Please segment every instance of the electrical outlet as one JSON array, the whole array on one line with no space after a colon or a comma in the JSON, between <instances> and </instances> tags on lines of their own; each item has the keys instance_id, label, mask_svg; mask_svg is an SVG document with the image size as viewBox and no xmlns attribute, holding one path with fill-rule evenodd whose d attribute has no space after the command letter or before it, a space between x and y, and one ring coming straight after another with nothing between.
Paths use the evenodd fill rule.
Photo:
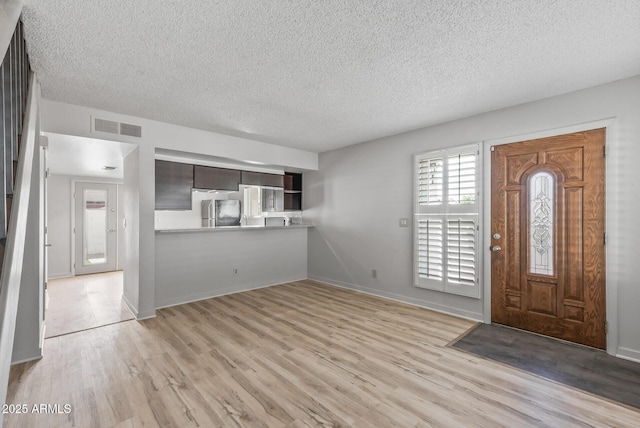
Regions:
<instances>
[{"instance_id":1,"label":"electrical outlet","mask_svg":"<svg viewBox=\"0 0 640 428\"><path fill-rule=\"evenodd\" d=\"M399 221L399 226L402 227L407 227L409 226L409 222L408 218L400 218Z\"/></svg>"},{"instance_id":2,"label":"electrical outlet","mask_svg":"<svg viewBox=\"0 0 640 428\"><path fill-rule=\"evenodd\" d=\"M377 278L377 270L375 269L374 268L371 272L372 279L373 278Z\"/></svg>"}]
</instances>

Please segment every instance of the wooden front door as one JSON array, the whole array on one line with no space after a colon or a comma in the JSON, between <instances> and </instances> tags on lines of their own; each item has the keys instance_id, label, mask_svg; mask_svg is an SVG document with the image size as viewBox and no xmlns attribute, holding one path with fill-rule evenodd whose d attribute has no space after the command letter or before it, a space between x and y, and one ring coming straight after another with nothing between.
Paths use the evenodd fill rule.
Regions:
<instances>
[{"instance_id":1,"label":"wooden front door","mask_svg":"<svg viewBox=\"0 0 640 428\"><path fill-rule=\"evenodd\" d=\"M602 349L606 347L605 324L605 166L604 157L605 129L588 131L492 147L492 235L491 240L492 322L499 323Z\"/></svg>"}]
</instances>

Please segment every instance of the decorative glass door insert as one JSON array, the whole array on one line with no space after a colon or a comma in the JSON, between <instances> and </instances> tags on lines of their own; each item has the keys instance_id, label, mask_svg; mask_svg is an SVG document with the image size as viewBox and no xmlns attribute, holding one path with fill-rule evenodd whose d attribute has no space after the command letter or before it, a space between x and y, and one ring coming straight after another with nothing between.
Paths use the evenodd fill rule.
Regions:
<instances>
[{"instance_id":1,"label":"decorative glass door insert","mask_svg":"<svg viewBox=\"0 0 640 428\"><path fill-rule=\"evenodd\" d=\"M545 171L541 171L531 176L528 184L529 208L529 264L529 271L534 274L549 275L554 275L554 194L555 180L552 174Z\"/></svg>"}]
</instances>

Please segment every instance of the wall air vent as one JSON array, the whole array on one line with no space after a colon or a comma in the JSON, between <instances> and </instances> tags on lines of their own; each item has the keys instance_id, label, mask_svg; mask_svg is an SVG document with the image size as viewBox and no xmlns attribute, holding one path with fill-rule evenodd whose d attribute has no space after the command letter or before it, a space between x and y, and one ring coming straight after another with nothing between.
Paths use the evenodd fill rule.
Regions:
<instances>
[{"instance_id":1,"label":"wall air vent","mask_svg":"<svg viewBox=\"0 0 640 428\"><path fill-rule=\"evenodd\" d=\"M97 118L93 118L92 127L92 132L102 132L119 135L141 138L142 130L141 126L113 121Z\"/></svg>"},{"instance_id":2,"label":"wall air vent","mask_svg":"<svg viewBox=\"0 0 640 428\"><path fill-rule=\"evenodd\" d=\"M140 138L141 136L141 126L123 123L121 123L120 126L120 134Z\"/></svg>"},{"instance_id":3,"label":"wall air vent","mask_svg":"<svg viewBox=\"0 0 640 428\"><path fill-rule=\"evenodd\" d=\"M119 134L119 123L117 122L106 120L95 118L94 125L94 130L98 132L104 132L114 134Z\"/></svg>"}]
</instances>

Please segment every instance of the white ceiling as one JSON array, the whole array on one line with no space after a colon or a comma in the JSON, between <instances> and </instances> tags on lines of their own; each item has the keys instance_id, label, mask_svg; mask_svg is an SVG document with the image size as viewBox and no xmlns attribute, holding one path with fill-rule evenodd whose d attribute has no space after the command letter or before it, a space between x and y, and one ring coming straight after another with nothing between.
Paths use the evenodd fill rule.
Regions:
<instances>
[{"instance_id":1,"label":"white ceiling","mask_svg":"<svg viewBox=\"0 0 640 428\"><path fill-rule=\"evenodd\" d=\"M57 134L53 133L44 133L48 140L47 166L51 174L90 177L123 179L123 159L129 152L135 148L134 144ZM103 166L115 166L116 170L104 170Z\"/></svg>"},{"instance_id":2,"label":"white ceiling","mask_svg":"<svg viewBox=\"0 0 640 428\"><path fill-rule=\"evenodd\" d=\"M640 74L640 0L541 0L537 1L505 0L467 1L440 0L302 1L270 0L259 1L211 0L188 1L26 0L23 14L28 50L46 98L318 152L584 88Z\"/></svg>"}]
</instances>

